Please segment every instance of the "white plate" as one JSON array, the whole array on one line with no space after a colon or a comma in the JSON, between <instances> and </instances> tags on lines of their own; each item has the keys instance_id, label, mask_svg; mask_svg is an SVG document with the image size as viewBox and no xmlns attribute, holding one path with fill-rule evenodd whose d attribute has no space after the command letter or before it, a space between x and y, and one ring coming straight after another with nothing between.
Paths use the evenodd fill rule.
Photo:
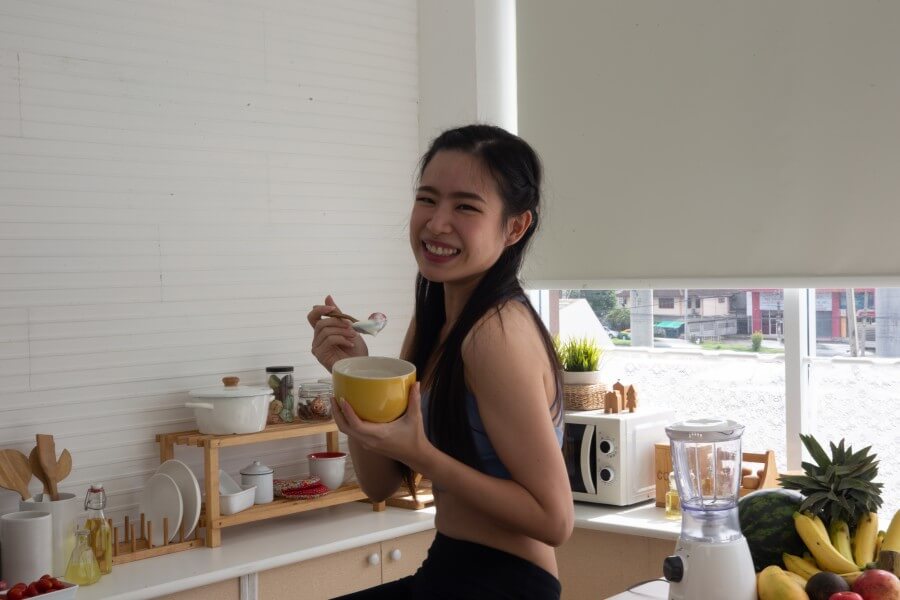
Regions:
<instances>
[{"instance_id":1,"label":"white plate","mask_svg":"<svg viewBox=\"0 0 900 600\"><path fill-rule=\"evenodd\" d=\"M178 487L181 494L183 505L183 518L185 539L192 533L198 522L201 510L201 491L197 478L189 467L184 463L174 458L165 462L157 469L157 473L163 473L172 477Z\"/></svg>"},{"instance_id":2,"label":"white plate","mask_svg":"<svg viewBox=\"0 0 900 600\"><path fill-rule=\"evenodd\" d=\"M164 473L156 473L148 480L140 496L139 509L144 515L145 521L152 522L152 543L155 547L163 544L163 518L168 517L169 540L176 536L182 519L183 508L181 494L177 485L172 477Z\"/></svg>"}]
</instances>

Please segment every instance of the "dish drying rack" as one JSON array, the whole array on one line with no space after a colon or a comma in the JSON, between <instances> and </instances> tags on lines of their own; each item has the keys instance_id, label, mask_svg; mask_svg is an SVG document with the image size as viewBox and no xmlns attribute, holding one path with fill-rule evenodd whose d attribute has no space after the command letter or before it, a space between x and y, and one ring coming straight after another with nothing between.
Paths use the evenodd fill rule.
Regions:
<instances>
[{"instance_id":1,"label":"dish drying rack","mask_svg":"<svg viewBox=\"0 0 900 600\"><path fill-rule=\"evenodd\" d=\"M323 496L312 499L275 498L271 503L255 505L243 511L230 515L221 515L219 500L219 486L220 450L223 448L324 434L328 451L339 451L339 432L333 420L316 423L301 422L267 425L263 431L254 433L225 435L202 434L196 430L156 435L156 439L160 446L160 463L174 458L174 447L178 445L203 449L204 477L203 487L206 499L203 505L198 526L205 528L205 535L198 545L205 545L212 548L221 546L221 530L228 527L356 501L368 501L367 497L357 483L347 484ZM385 502L372 503L374 511L384 511Z\"/></svg>"},{"instance_id":2,"label":"dish drying rack","mask_svg":"<svg viewBox=\"0 0 900 600\"><path fill-rule=\"evenodd\" d=\"M151 543L154 524L145 520L145 515L140 513L140 529L137 531L135 522L129 522L129 517L125 515L123 529L123 539L119 541L119 528L113 526L112 519L108 519L112 534L112 565L116 565L204 546L204 540L198 534L198 527L189 536L185 536L183 522L179 528L177 541L170 541L168 518L163 518L162 528L164 541L162 545L155 545Z\"/></svg>"}]
</instances>

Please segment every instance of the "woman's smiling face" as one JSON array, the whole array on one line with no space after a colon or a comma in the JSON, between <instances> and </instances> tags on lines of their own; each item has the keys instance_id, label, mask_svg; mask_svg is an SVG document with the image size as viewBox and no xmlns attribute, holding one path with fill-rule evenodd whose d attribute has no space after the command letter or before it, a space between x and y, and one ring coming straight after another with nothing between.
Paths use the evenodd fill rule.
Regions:
<instances>
[{"instance_id":1,"label":"woman's smiling face","mask_svg":"<svg viewBox=\"0 0 900 600\"><path fill-rule=\"evenodd\" d=\"M430 281L445 283L461 283L477 280L496 262L509 242L508 224L504 222L504 204L495 181L477 158L467 153L455 151L440 151L429 162L422 174L410 220L410 241L421 274Z\"/></svg>"}]
</instances>

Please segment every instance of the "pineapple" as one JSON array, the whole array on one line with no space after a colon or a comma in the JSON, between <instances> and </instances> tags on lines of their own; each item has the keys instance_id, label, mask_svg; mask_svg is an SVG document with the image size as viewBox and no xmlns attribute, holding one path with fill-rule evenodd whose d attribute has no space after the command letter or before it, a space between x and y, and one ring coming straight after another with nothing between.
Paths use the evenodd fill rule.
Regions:
<instances>
[{"instance_id":1,"label":"pineapple","mask_svg":"<svg viewBox=\"0 0 900 600\"><path fill-rule=\"evenodd\" d=\"M799 490L805 497L800 509L821 516L829 521L843 521L854 527L858 521L870 512L875 513L882 504L881 492L883 484L873 482L878 472L877 454L869 454L871 446L854 453L851 446L845 447L843 438L837 446L830 442L831 459L812 435L800 434L801 440L816 464L802 462L804 475L783 475L779 479L782 488Z\"/></svg>"}]
</instances>

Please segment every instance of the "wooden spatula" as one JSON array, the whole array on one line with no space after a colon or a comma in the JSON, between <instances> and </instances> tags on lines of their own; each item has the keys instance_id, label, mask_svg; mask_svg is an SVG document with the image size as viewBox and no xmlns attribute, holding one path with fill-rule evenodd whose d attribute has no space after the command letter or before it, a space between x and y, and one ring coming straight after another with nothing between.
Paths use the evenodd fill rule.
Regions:
<instances>
[{"instance_id":1,"label":"wooden spatula","mask_svg":"<svg viewBox=\"0 0 900 600\"><path fill-rule=\"evenodd\" d=\"M41 481L43 485L43 492L49 500L50 497L50 490L49 483L40 463L37 446L35 446L28 457L33 475ZM72 463L72 458L70 452L65 448L60 455L58 461L58 476L57 485L71 473Z\"/></svg>"},{"instance_id":2,"label":"wooden spatula","mask_svg":"<svg viewBox=\"0 0 900 600\"><path fill-rule=\"evenodd\" d=\"M55 448L55 443L52 435L41 434L37 434L36 439L37 439L38 459L45 475L50 492L50 498L54 501L58 500L58 494L57 483L59 480L59 471Z\"/></svg>"},{"instance_id":3,"label":"wooden spatula","mask_svg":"<svg viewBox=\"0 0 900 600\"><path fill-rule=\"evenodd\" d=\"M0 487L18 492L23 500L27 500L30 496L28 485L32 474L28 459L22 452L14 449L7 449L0 451Z\"/></svg>"}]
</instances>

